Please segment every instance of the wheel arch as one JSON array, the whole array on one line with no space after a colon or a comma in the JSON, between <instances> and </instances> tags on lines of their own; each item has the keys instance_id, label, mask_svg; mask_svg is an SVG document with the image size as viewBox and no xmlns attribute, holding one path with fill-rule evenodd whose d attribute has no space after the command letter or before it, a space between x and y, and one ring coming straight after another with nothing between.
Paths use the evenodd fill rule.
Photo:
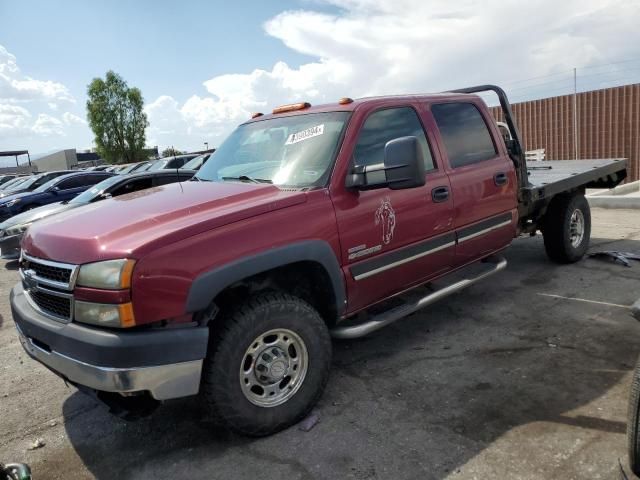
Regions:
<instances>
[{"instance_id":1,"label":"wheel arch","mask_svg":"<svg viewBox=\"0 0 640 480\"><path fill-rule=\"evenodd\" d=\"M225 264L202 273L193 281L187 297L186 308L187 313L203 312L224 293L235 286L249 283L267 288L266 279L275 279L278 284L302 285L305 279L322 293L319 287L329 286L326 296L301 296L319 310L325 318L333 316L337 318L343 314L346 308L346 291L344 278L338 261L333 250L326 241L318 240L308 240L271 249ZM324 300L331 303L322 312ZM323 282L320 286L312 283L314 279ZM314 297L323 301L314 306ZM296 274L305 273L304 277L299 277L296 283Z\"/></svg>"}]
</instances>

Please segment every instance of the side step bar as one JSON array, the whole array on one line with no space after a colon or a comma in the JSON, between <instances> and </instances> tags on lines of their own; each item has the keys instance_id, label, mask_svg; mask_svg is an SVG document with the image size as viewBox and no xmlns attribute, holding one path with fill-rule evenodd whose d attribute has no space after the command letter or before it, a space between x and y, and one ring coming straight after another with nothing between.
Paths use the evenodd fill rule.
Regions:
<instances>
[{"instance_id":1,"label":"side step bar","mask_svg":"<svg viewBox=\"0 0 640 480\"><path fill-rule=\"evenodd\" d=\"M350 325L338 325L331 330L331 334L333 338L342 339L352 339L361 337L380 329L429 305L505 269L507 265L506 258L499 256L491 256L481 262L492 264L492 268L470 278L464 278L452 284L435 291L432 293L408 304L394 308L375 316L364 322Z\"/></svg>"}]
</instances>

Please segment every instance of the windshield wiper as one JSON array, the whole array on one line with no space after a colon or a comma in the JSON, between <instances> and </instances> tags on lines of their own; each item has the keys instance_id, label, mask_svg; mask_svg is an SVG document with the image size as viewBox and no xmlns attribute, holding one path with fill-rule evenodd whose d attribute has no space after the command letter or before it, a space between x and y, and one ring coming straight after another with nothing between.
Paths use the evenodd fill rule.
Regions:
<instances>
[{"instance_id":1,"label":"windshield wiper","mask_svg":"<svg viewBox=\"0 0 640 480\"><path fill-rule=\"evenodd\" d=\"M254 178L244 175L239 175L241 176L233 177L222 177L223 182L224 181L231 180L235 180L256 183L273 183L272 180L266 179Z\"/></svg>"}]
</instances>

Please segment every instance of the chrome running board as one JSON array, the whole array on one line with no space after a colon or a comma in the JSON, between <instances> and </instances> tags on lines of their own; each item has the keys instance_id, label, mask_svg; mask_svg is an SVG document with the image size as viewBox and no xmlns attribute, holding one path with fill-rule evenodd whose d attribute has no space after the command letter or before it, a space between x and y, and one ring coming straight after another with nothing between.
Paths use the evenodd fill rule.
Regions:
<instances>
[{"instance_id":1,"label":"chrome running board","mask_svg":"<svg viewBox=\"0 0 640 480\"><path fill-rule=\"evenodd\" d=\"M407 304L396 307L374 316L362 322L353 324L350 320L345 320L344 325L339 324L330 331L333 338L342 339L352 339L362 337L386 326L423 308L439 300L459 291L496 273L505 269L507 265L506 258L499 256L490 256L481 262L487 264L492 264L491 268L473 277L464 278L433 292L426 296L413 301ZM460 272L451 272L455 274Z\"/></svg>"}]
</instances>

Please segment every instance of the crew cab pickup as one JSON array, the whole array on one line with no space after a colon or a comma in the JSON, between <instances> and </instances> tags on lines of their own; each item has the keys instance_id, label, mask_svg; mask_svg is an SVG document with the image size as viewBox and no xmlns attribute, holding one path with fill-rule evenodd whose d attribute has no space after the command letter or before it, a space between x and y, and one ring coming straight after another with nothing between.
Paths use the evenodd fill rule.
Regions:
<instances>
[{"instance_id":1,"label":"crew cab pickup","mask_svg":"<svg viewBox=\"0 0 640 480\"><path fill-rule=\"evenodd\" d=\"M285 105L266 115L258 114L237 128L189 182L158 187L85 206L33 224L23 236L20 264L21 282L11 291L11 307L21 343L29 354L71 383L113 405L153 405L167 399L197 394L227 427L246 435L267 435L301 420L320 397L330 374L332 338L354 338L372 332L436 300L502 270L507 263L499 254L518 236L542 232L548 257L557 262L578 262L589 248L590 214L584 188L614 186L626 178L625 160L549 161L527 168L519 133L506 96L498 86L483 86L439 94L350 99L313 107L306 103ZM512 136L504 139L484 102L475 92L496 92ZM402 305L388 299L408 290L414 292ZM427 296L415 288L426 283L436 285Z\"/></svg>"}]
</instances>

